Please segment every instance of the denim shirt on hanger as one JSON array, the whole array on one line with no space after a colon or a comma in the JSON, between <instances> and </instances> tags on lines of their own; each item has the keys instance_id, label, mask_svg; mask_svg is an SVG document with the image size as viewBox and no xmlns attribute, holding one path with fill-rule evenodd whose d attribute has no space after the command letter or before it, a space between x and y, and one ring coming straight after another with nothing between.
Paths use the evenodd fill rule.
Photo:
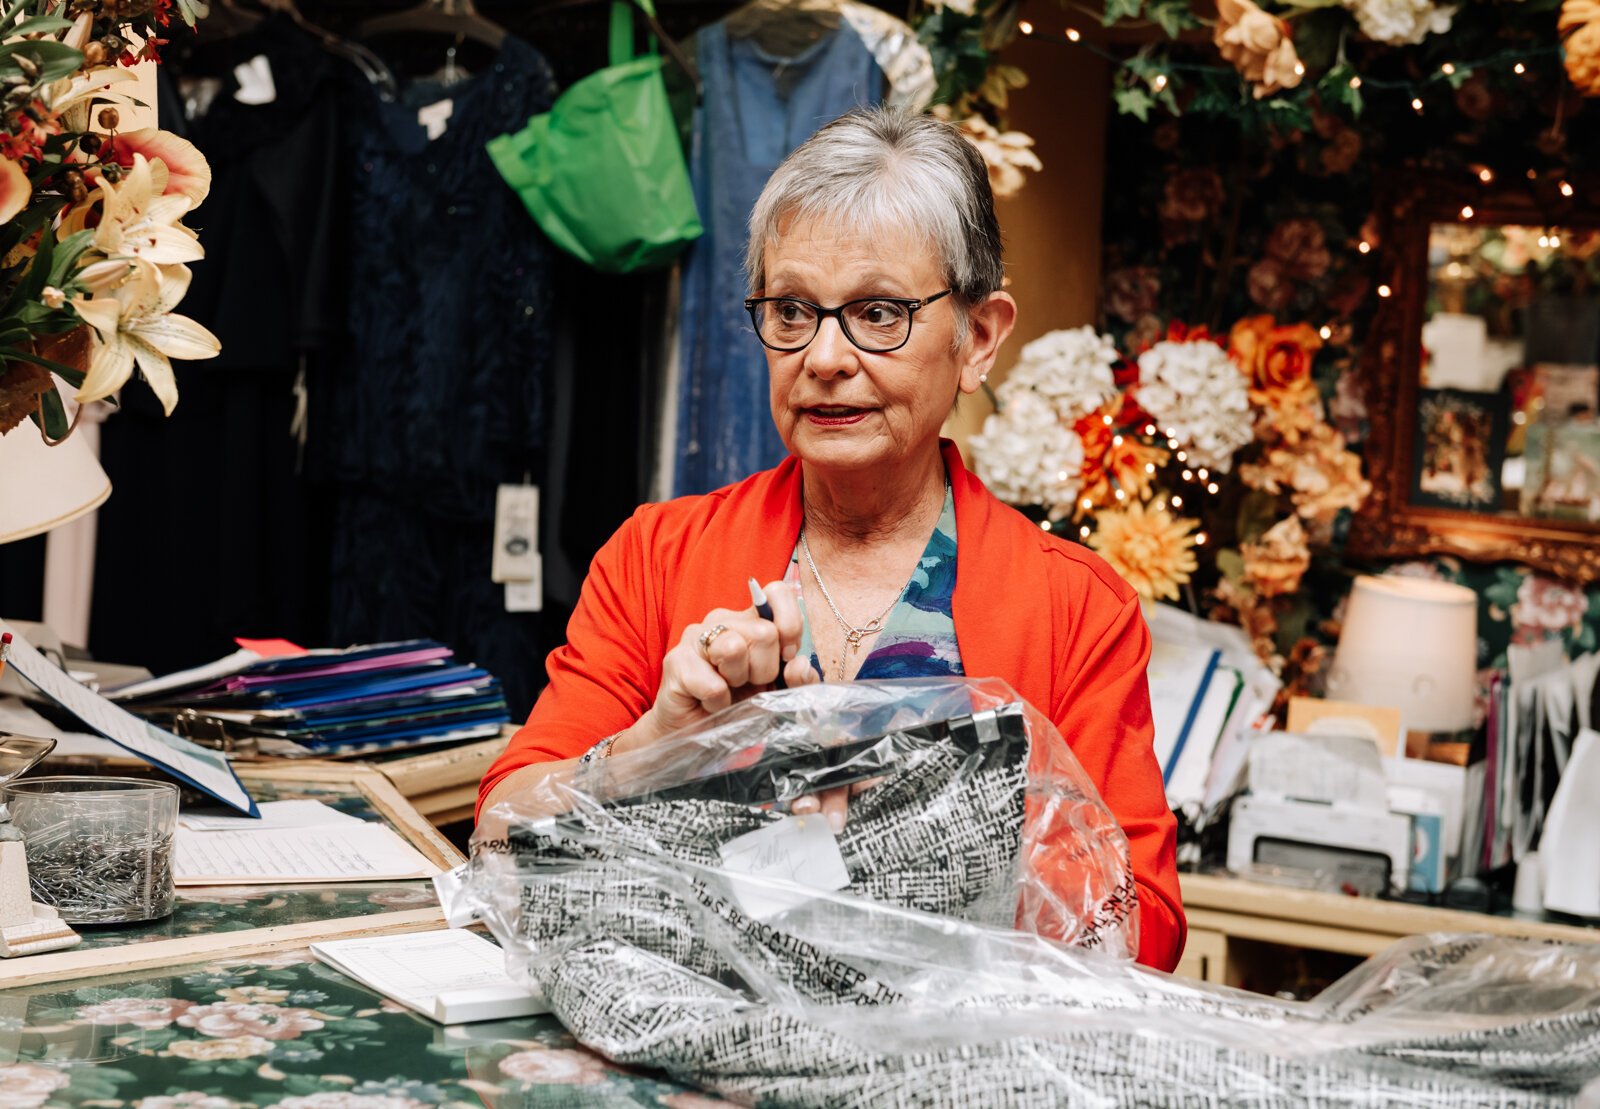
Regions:
<instances>
[{"instance_id":1,"label":"denim shirt on hanger","mask_svg":"<svg viewBox=\"0 0 1600 1109\"><path fill-rule=\"evenodd\" d=\"M679 495L707 492L779 463L786 453L770 416L766 362L742 302L748 294L743 266L749 213L767 179L787 155L823 125L854 108L880 102L885 81L874 57L847 23L799 55L788 59L769 56L752 39L730 38L721 22L702 28L695 41L697 63L703 82L704 102L696 114L690 169L705 233L690 250L683 270L674 492Z\"/></svg>"}]
</instances>

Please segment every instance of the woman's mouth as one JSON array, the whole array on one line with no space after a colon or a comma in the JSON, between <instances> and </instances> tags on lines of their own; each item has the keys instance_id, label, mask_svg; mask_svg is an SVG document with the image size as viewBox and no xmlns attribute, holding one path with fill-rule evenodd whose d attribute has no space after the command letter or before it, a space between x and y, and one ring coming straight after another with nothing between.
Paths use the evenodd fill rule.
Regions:
<instances>
[{"instance_id":1,"label":"woman's mouth","mask_svg":"<svg viewBox=\"0 0 1600 1109\"><path fill-rule=\"evenodd\" d=\"M855 423L865 418L872 410L845 406L811 406L803 410L808 420L815 425L826 426L841 426Z\"/></svg>"}]
</instances>

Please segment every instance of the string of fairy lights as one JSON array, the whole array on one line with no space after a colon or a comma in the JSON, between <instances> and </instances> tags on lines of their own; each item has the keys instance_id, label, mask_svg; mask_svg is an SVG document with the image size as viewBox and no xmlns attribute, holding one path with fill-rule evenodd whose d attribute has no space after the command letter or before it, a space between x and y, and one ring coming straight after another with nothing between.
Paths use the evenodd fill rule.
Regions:
<instances>
[{"instance_id":1,"label":"string of fairy lights","mask_svg":"<svg viewBox=\"0 0 1600 1109\"><path fill-rule=\"evenodd\" d=\"M1409 94L1410 107L1419 115L1427 111L1423 94L1440 83L1455 85L1473 73L1504 68L1519 77L1527 76L1533 65L1552 58L1559 61L1562 55L1561 44L1554 44L1506 49L1473 61L1447 61L1425 76L1411 80L1386 79L1357 73L1341 55L1335 71L1351 70L1346 82L1352 90L1374 90ZM1131 69L1132 62L1090 41L1075 27L1067 26L1061 34L1044 31L1025 19L1018 24L1018 33L1035 39L1085 51L1121 69ZM1144 77L1152 91L1160 95L1170 83L1169 73L1219 74L1236 72L1231 66L1170 60ZM1306 71L1305 64L1296 62L1296 73L1303 76Z\"/></svg>"}]
</instances>

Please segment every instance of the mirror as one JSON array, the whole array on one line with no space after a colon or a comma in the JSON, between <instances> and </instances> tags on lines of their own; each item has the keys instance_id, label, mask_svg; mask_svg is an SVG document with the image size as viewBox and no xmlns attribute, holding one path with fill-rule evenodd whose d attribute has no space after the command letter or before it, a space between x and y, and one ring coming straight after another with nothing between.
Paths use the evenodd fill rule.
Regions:
<instances>
[{"instance_id":1,"label":"mirror","mask_svg":"<svg viewBox=\"0 0 1600 1109\"><path fill-rule=\"evenodd\" d=\"M1402 185L1386 208L1385 265L1393 295L1381 301L1364 357L1371 434L1366 455L1375 493L1352 526L1351 553L1387 557L1434 553L1522 561L1584 583L1600 576L1600 481L1600 225L1584 226L1575 186L1563 180L1534 181L1518 192L1490 196L1484 189L1418 179Z\"/></svg>"}]
</instances>

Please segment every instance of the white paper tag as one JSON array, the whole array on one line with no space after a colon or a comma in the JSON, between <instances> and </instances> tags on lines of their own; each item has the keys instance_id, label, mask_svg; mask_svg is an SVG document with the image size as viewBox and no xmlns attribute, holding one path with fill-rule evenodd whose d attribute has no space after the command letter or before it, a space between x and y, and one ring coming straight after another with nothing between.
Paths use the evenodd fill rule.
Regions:
<instances>
[{"instance_id":1,"label":"white paper tag","mask_svg":"<svg viewBox=\"0 0 1600 1109\"><path fill-rule=\"evenodd\" d=\"M257 55L233 69L238 88L234 95L237 101L249 105L264 105L274 102L276 98L275 82L269 59L264 55Z\"/></svg>"},{"instance_id":2,"label":"white paper tag","mask_svg":"<svg viewBox=\"0 0 1600 1109\"><path fill-rule=\"evenodd\" d=\"M538 542L539 488L529 484L516 485L506 484L498 486L494 527L494 545L491 572L492 581L499 583L531 581L538 576L539 562Z\"/></svg>"},{"instance_id":3,"label":"white paper tag","mask_svg":"<svg viewBox=\"0 0 1600 1109\"><path fill-rule=\"evenodd\" d=\"M536 559L535 574L533 580L508 582L505 586L506 594L506 611L511 612L542 612L542 559Z\"/></svg>"},{"instance_id":4,"label":"white paper tag","mask_svg":"<svg viewBox=\"0 0 1600 1109\"><path fill-rule=\"evenodd\" d=\"M425 128L430 141L437 139L445 133L448 122L453 113L453 100L447 98L421 108L417 112L418 123Z\"/></svg>"},{"instance_id":5,"label":"white paper tag","mask_svg":"<svg viewBox=\"0 0 1600 1109\"><path fill-rule=\"evenodd\" d=\"M438 873L431 879L435 892L445 916L447 926L451 928L463 928L479 919L477 912L462 895L471 862L459 864L454 869Z\"/></svg>"},{"instance_id":6,"label":"white paper tag","mask_svg":"<svg viewBox=\"0 0 1600 1109\"><path fill-rule=\"evenodd\" d=\"M832 830L823 814L789 816L773 824L724 843L718 850L726 871L790 883L813 890L836 890L848 886L850 877ZM742 908L752 917L761 920L808 901L813 896L804 889L734 880L733 891Z\"/></svg>"}]
</instances>

